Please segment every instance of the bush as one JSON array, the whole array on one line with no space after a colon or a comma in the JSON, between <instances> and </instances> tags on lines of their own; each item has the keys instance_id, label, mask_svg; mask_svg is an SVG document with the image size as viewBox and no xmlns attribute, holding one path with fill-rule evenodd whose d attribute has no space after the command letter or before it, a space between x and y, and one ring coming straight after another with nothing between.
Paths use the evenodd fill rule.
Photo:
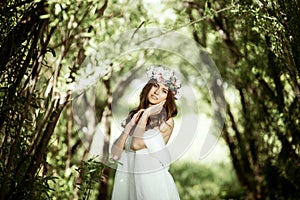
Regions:
<instances>
[{"instance_id":1,"label":"bush","mask_svg":"<svg viewBox=\"0 0 300 200\"><path fill-rule=\"evenodd\" d=\"M183 200L206 199L206 200L229 199L243 199L243 192L241 188L234 172L231 165L223 163L218 163L209 165L205 165L193 162L179 162L171 165L170 172L173 176L175 180L181 199Z\"/></svg>"}]
</instances>

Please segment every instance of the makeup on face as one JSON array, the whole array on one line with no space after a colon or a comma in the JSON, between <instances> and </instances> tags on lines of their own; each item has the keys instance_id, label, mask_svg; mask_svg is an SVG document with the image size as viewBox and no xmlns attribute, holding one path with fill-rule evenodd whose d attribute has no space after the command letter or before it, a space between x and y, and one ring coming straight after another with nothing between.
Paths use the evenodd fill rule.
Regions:
<instances>
[{"instance_id":1,"label":"makeup on face","mask_svg":"<svg viewBox=\"0 0 300 200\"><path fill-rule=\"evenodd\" d=\"M155 82L149 92L148 97L149 102L152 104L157 104L166 99L168 94L168 87L161 83L157 82L156 84Z\"/></svg>"}]
</instances>

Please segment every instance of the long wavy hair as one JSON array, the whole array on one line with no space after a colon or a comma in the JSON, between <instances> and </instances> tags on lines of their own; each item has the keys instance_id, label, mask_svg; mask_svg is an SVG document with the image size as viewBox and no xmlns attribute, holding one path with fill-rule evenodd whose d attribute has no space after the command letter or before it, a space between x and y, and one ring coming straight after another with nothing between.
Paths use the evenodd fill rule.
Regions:
<instances>
[{"instance_id":1,"label":"long wavy hair","mask_svg":"<svg viewBox=\"0 0 300 200\"><path fill-rule=\"evenodd\" d=\"M172 92L169 88L165 104L164 103L162 111L158 114L154 116L149 117L147 123L146 130L149 129L159 126L164 122L166 122L169 118L174 117L176 116L178 112L174 96ZM123 124L124 128L127 123L129 123L134 114L138 112L141 109L146 109L150 103L148 99L148 94L153 86L153 85L157 83L158 82L154 79L150 79L146 85L143 88L140 94L140 102L138 106L129 112L128 116Z\"/></svg>"}]
</instances>

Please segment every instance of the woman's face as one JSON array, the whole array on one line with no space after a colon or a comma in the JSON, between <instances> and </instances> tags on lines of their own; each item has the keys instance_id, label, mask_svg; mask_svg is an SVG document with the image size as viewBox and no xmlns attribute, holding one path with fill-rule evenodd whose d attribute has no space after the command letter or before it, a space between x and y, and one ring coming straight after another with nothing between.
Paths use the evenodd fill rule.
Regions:
<instances>
[{"instance_id":1,"label":"woman's face","mask_svg":"<svg viewBox=\"0 0 300 200\"><path fill-rule=\"evenodd\" d=\"M153 104L157 104L163 101L164 100L166 100L168 92L168 86L167 88L164 84L160 83L156 82L158 83L154 83L154 84L150 90L147 97L150 103Z\"/></svg>"}]
</instances>

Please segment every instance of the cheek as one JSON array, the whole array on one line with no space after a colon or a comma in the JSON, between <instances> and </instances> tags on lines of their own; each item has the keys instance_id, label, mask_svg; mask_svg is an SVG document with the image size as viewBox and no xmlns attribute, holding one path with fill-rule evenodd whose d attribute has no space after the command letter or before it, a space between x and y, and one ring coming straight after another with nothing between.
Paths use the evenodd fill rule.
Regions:
<instances>
[{"instance_id":1,"label":"cheek","mask_svg":"<svg viewBox=\"0 0 300 200\"><path fill-rule=\"evenodd\" d=\"M148 95L152 93L153 93L153 87L149 90Z\"/></svg>"},{"instance_id":2,"label":"cheek","mask_svg":"<svg viewBox=\"0 0 300 200\"><path fill-rule=\"evenodd\" d=\"M164 100L167 98L167 94L166 93L162 93L161 95L161 99Z\"/></svg>"}]
</instances>

